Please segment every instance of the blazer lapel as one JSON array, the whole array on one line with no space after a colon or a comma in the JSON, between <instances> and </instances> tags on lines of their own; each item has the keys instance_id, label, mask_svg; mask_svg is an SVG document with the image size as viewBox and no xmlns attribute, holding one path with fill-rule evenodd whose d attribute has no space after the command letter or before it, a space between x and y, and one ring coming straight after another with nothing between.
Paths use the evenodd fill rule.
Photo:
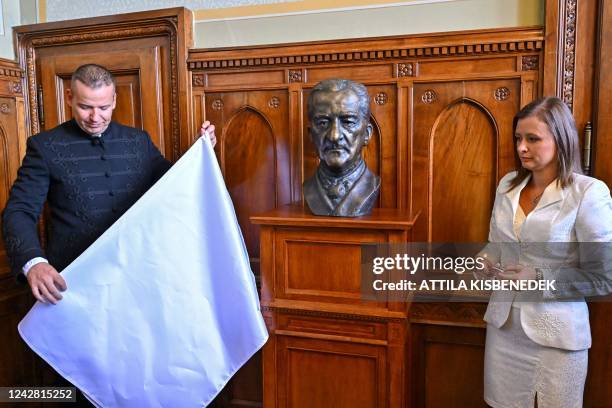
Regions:
<instances>
[{"instance_id":1,"label":"blazer lapel","mask_svg":"<svg viewBox=\"0 0 612 408\"><path fill-rule=\"evenodd\" d=\"M529 181L532 175L529 175L518 185L514 188L506 193L505 194L511 204L512 212L512 220L514 220L516 216L516 212L519 204L520 193Z\"/></svg>"},{"instance_id":2,"label":"blazer lapel","mask_svg":"<svg viewBox=\"0 0 612 408\"><path fill-rule=\"evenodd\" d=\"M536 211L562 200L563 200L564 196L564 192L559 183L555 180L547 186L543 193L541 198L536 207L533 211Z\"/></svg>"}]
</instances>

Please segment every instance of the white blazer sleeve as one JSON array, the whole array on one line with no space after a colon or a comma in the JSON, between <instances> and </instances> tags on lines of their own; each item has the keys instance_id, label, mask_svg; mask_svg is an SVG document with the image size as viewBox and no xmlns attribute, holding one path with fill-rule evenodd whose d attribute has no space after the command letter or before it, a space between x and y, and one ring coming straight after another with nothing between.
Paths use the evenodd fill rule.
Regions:
<instances>
[{"instance_id":1,"label":"white blazer sleeve","mask_svg":"<svg viewBox=\"0 0 612 408\"><path fill-rule=\"evenodd\" d=\"M578 296L604 296L612 292L612 201L608 187L599 180L595 180L585 190L577 212L575 227L580 259L578 267L562 268L551 276L557 281L557 290L543 295L547 298L568 298Z\"/></svg>"}]
</instances>

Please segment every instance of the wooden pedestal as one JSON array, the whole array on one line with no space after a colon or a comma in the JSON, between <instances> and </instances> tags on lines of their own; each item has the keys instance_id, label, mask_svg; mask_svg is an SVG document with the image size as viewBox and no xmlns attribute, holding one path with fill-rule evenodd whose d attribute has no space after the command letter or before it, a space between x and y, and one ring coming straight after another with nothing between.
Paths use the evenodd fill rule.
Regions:
<instances>
[{"instance_id":1,"label":"wooden pedestal","mask_svg":"<svg viewBox=\"0 0 612 408\"><path fill-rule=\"evenodd\" d=\"M408 337L408 303L361 300L361 245L369 243L402 243L410 240L414 219L397 210L376 209L371 216L355 218L322 217L311 215L308 210L298 207L285 207L262 215L251 217L251 222L261 226L261 247L262 309L271 338L263 349L264 407L310 408L315 407L353 408L360 407L404 407L408 405L409 346Z\"/></svg>"}]
</instances>

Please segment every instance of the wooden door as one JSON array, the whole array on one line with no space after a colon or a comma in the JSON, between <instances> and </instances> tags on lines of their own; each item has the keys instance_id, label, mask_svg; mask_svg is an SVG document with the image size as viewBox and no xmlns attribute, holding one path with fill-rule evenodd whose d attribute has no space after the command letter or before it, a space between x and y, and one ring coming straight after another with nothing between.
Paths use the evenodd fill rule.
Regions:
<instances>
[{"instance_id":1,"label":"wooden door","mask_svg":"<svg viewBox=\"0 0 612 408\"><path fill-rule=\"evenodd\" d=\"M70 76L78 66L87 63L95 63L107 67L117 78L117 105L113 118L116 122L143 129L149 133L153 141L167 158L174 161L194 142L197 128L192 124L188 100L191 91L188 85L185 56L188 48L192 43L191 34L192 15L190 11L182 8L49 23L19 27L15 29L18 45L19 62L26 73L27 91L25 96L29 108L25 113L32 135L46 129L50 129L71 118L72 114L65 101L65 88L70 85Z\"/></svg>"},{"instance_id":2,"label":"wooden door","mask_svg":"<svg viewBox=\"0 0 612 408\"><path fill-rule=\"evenodd\" d=\"M164 111L165 113L162 84L159 79L161 72L159 48L124 50L115 50L106 54L104 65L115 76L117 83L117 103L112 120L122 124L146 130L158 148L166 154L171 153L165 146ZM46 50L42 50L36 61L39 83L38 96L42 95L41 131L51 129L72 118L72 111L66 99L66 89L70 87L70 79L73 72L84 63L99 63L100 57L97 53L57 55Z\"/></svg>"}]
</instances>

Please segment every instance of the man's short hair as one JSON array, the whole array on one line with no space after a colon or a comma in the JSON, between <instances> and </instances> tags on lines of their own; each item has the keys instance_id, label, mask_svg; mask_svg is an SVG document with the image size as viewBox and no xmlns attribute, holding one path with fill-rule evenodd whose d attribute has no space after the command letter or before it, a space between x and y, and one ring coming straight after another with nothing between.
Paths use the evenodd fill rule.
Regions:
<instances>
[{"instance_id":1,"label":"man's short hair","mask_svg":"<svg viewBox=\"0 0 612 408\"><path fill-rule=\"evenodd\" d=\"M96 64L86 64L78 67L71 77L71 86L74 90L75 81L79 81L91 89L96 89L105 86L112 85L116 91L116 84L115 79L111 73L104 67Z\"/></svg>"},{"instance_id":2,"label":"man's short hair","mask_svg":"<svg viewBox=\"0 0 612 408\"><path fill-rule=\"evenodd\" d=\"M367 88L362 84L351 80L343 79L328 79L320 82L313 87L308 99L308 115L309 119L312 119L314 107L313 100L314 102L314 96L319 92L332 92L350 90L355 93L358 98L359 102L358 101L359 112L365 120L369 121L370 115L370 98Z\"/></svg>"}]
</instances>

